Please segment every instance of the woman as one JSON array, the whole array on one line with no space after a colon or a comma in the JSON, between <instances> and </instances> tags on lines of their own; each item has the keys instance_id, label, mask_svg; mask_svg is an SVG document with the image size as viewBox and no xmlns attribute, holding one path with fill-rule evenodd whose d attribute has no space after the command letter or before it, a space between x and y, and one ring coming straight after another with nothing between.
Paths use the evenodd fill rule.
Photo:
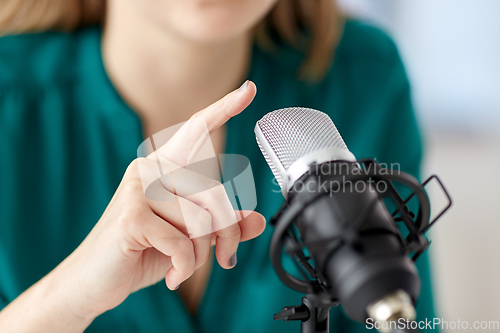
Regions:
<instances>
[{"instance_id":1,"label":"woman","mask_svg":"<svg viewBox=\"0 0 500 333\"><path fill-rule=\"evenodd\" d=\"M411 106L408 84L398 53L389 38L376 29L351 21L343 22L331 0L206 0L102 0L7 0L0 5L0 27L7 36L0 40L0 181L0 326L5 332L109 332L286 332L300 329L297 323L273 322L272 315L286 305L299 303L301 295L286 288L277 278L267 256L271 227L259 237L266 221L283 201L272 176L254 141L253 126L267 111L290 106L306 106L327 112L335 122L351 151L358 157L376 157L380 162L399 163L403 170L418 175L421 155L420 139ZM183 187L208 181L200 176L186 174L178 188L169 190L178 200L167 203L146 199L142 187L135 152L142 141L158 131L190 119L173 139L187 144L168 143L157 151L162 157L180 166L188 164L203 135L193 124L203 118L211 132L215 153L245 154L251 161L257 188L258 212L211 235L189 239L180 207L183 201L199 219L211 224L216 218L229 219L226 194L217 183L196 200L183 199ZM434 318L427 256L423 256L418 263L423 285L418 311L420 318ZM332 332L364 332L364 325L349 320L335 307L331 317ZM252 80L205 109L246 80ZM218 265L209 253L213 244ZM164 279L169 290L159 281Z\"/></svg>"}]
</instances>

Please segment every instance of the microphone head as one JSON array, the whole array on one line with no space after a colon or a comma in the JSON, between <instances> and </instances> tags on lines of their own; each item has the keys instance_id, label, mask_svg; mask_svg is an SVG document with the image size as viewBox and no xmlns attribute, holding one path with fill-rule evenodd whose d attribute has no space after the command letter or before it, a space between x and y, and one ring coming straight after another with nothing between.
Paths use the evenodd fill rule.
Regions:
<instances>
[{"instance_id":1,"label":"microphone head","mask_svg":"<svg viewBox=\"0 0 500 333\"><path fill-rule=\"evenodd\" d=\"M267 114L256 123L255 131L257 142L265 158L280 186L285 197L290 189L297 180L309 170L309 166L313 163L319 164L336 160L356 161L355 157L349 151L336 127L328 115L319 111L307 108L294 107L274 111Z\"/></svg>"}]
</instances>

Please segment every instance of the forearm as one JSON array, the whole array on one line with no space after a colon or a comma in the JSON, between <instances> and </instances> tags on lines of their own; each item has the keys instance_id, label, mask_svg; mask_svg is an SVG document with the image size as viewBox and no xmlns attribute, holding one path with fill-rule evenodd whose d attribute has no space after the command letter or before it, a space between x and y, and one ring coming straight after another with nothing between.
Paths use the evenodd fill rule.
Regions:
<instances>
[{"instance_id":1,"label":"forearm","mask_svg":"<svg viewBox=\"0 0 500 333\"><path fill-rule=\"evenodd\" d=\"M34 332L62 332L66 333L77 332L82 332L88 327L95 317L91 312L85 313L80 310L77 296L78 292L70 290L70 283L57 276L57 268L32 286L18 297L0 312L0 326L2 331L23 333Z\"/></svg>"}]
</instances>

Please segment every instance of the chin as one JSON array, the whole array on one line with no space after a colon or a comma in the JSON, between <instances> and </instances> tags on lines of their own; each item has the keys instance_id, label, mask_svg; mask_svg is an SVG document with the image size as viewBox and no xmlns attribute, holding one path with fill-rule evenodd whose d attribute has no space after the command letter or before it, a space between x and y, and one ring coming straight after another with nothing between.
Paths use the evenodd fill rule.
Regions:
<instances>
[{"instance_id":1,"label":"chin","mask_svg":"<svg viewBox=\"0 0 500 333\"><path fill-rule=\"evenodd\" d=\"M261 20L271 9L278 0L166 0L156 0L156 8L149 7L151 15L155 16L163 26L181 36L190 40L203 43L215 43L227 41L246 33ZM146 1L143 5L148 6Z\"/></svg>"},{"instance_id":2,"label":"chin","mask_svg":"<svg viewBox=\"0 0 500 333\"><path fill-rule=\"evenodd\" d=\"M214 44L227 42L239 37L249 32L249 30L259 22L259 20L252 21L236 20L230 17L225 17L216 20L210 19L204 19L194 20L187 22L178 22L182 24L179 24L170 28L175 29L176 33L189 40L194 42L206 44Z\"/></svg>"}]
</instances>

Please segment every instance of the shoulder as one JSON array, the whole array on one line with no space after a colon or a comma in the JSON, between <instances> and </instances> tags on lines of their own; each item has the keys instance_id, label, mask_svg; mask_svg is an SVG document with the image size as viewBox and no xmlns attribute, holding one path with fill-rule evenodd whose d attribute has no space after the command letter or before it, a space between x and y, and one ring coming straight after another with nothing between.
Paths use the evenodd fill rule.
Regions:
<instances>
[{"instance_id":1,"label":"shoulder","mask_svg":"<svg viewBox=\"0 0 500 333\"><path fill-rule=\"evenodd\" d=\"M392 39L387 33L380 29L360 21L352 20L347 20L344 29L343 34L336 51L336 60L345 61L362 61L379 62L388 64L392 64L396 61L399 61L399 56L396 45Z\"/></svg>"},{"instance_id":2,"label":"shoulder","mask_svg":"<svg viewBox=\"0 0 500 333\"><path fill-rule=\"evenodd\" d=\"M331 79L331 74L341 66L351 65L359 68L368 67L368 69L380 72L387 69L387 66L399 66L401 62L397 48L395 44L389 35L380 29L358 20L347 19L342 28L342 35L337 45L335 45L333 52L334 56L332 65L324 78L327 81ZM255 48L254 57L254 61L258 63L259 67L266 67L265 72L269 75L271 73L275 76L285 77L289 80L299 80L297 75L302 64L307 57L307 54L279 40L273 39L274 43L274 47L267 50Z\"/></svg>"},{"instance_id":3,"label":"shoulder","mask_svg":"<svg viewBox=\"0 0 500 333\"><path fill-rule=\"evenodd\" d=\"M23 85L45 85L55 81L64 81L72 77L79 52L82 43L89 35L93 33L92 29L84 29L69 33L48 31L48 32L2 36L0 39L0 84L5 85L11 84L16 85L22 84Z\"/></svg>"},{"instance_id":4,"label":"shoulder","mask_svg":"<svg viewBox=\"0 0 500 333\"><path fill-rule=\"evenodd\" d=\"M378 94L377 100L392 98L392 94L398 94L403 90L408 90L409 84L405 69L396 45L390 36L382 30L378 28L359 21L349 20L345 24L342 37L335 51L335 56L331 67L326 74L322 83L327 86L341 86L358 94L362 93L368 97Z\"/></svg>"}]
</instances>

